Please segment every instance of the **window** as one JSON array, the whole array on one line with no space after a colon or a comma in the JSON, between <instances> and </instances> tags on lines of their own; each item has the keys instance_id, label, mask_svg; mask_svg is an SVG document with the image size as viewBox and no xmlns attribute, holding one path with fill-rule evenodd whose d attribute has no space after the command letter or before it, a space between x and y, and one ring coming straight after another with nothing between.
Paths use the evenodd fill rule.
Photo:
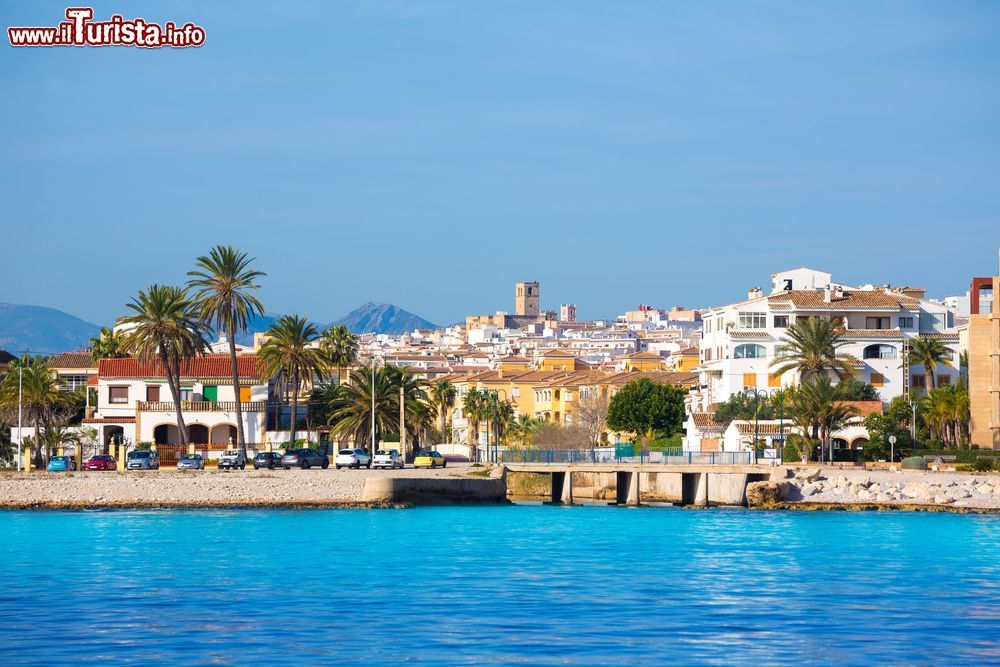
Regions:
<instances>
[{"instance_id":1,"label":"window","mask_svg":"<svg viewBox=\"0 0 1000 667\"><path fill-rule=\"evenodd\" d=\"M146 387L146 402L160 402L160 385L152 385Z\"/></svg>"},{"instance_id":2,"label":"window","mask_svg":"<svg viewBox=\"0 0 1000 667\"><path fill-rule=\"evenodd\" d=\"M951 385L951 376L947 374L943 374L936 376L936 385L940 386Z\"/></svg>"},{"instance_id":3,"label":"window","mask_svg":"<svg viewBox=\"0 0 1000 667\"><path fill-rule=\"evenodd\" d=\"M756 373L743 373L743 383L744 387L756 387Z\"/></svg>"},{"instance_id":4,"label":"window","mask_svg":"<svg viewBox=\"0 0 1000 667\"><path fill-rule=\"evenodd\" d=\"M899 319L899 328L904 329L913 329L914 320L912 316L900 316Z\"/></svg>"},{"instance_id":5,"label":"window","mask_svg":"<svg viewBox=\"0 0 1000 667\"><path fill-rule=\"evenodd\" d=\"M211 402L217 402L218 398L218 386L210 385L205 385L202 392L203 400Z\"/></svg>"},{"instance_id":6,"label":"window","mask_svg":"<svg viewBox=\"0 0 1000 667\"><path fill-rule=\"evenodd\" d=\"M922 374L912 374L911 384L913 388L926 388L926 376Z\"/></svg>"},{"instance_id":7,"label":"window","mask_svg":"<svg viewBox=\"0 0 1000 667\"><path fill-rule=\"evenodd\" d=\"M109 402L112 404L124 404L128 403L128 386L113 386L109 388Z\"/></svg>"},{"instance_id":8,"label":"window","mask_svg":"<svg viewBox=\"0 0 1000 667\"><path fill-rule=\"evenodd\" d=\"M711 361L712 359L712 350L711 348L707 348L704 352L705 357L705 361Z\"/></svg>"},{"instance_id":9,"label":"window","mask_svg":"<svg viewBox=\"0 0 1000 667\"><path fill-rule=\"evenodd\" d=\"M239 399L241 403L246 403L251 401L251 387L243 387L242 385L239 389Z\"/></svg>"},{"instance_id":10,"label":"window","mask_svg":"<svg viewBox=\"0 0 1000 667\"><path fill-rule=\"evenodd\" d=\"M68 391L72 391L86 386L88 378L88 375L59 375L59 385L62 390Z\"/></svg>"},{"instance_id":11,"label":"window","mask_svg":"<svg viewBox=\"0 0 1000 667\"><path fill-rule=\"evenodd\" d=\"M711 333L712 329L712 325L711 320L707 320L705 324L705 333Z\"/></svg>"},{"instance_id":12,"label":"window","mask_svg":"<svg viewBox=\"0 0 1000 667\"><path fill-rule=\"evenodd\" d=\"M863 359L893 359L897 358L897 352L896 348L890 345L880 344L873 344L864 348L863 353Z\"/></svg>"},{"instance_id":13,"label":"window","mask_svg":"<svg viewBox=\"0 0 1000 667\"><path fill-rule=\"evenodd\" d=\"M780 316L774 316L773 320L775 328L788 328L789 318L787 315L782 315Z\"/></svg>"},{"instance_id":14,"label":"window","mask_svg":"<svg viewBox=\"0 0 1000 667\"><path fill-rule=\"evenodd\" d=\"M761 358L766 356L766 349L764 346L756 344L743 344L735 347L734 351L733 358L737 359L748 358Z\"/></svg>"},{"instance_id":15,"label":"window","mask_svg":"<svg viewBox=\"0 0 1000 667\"><path fill-rule=\"evenodd\" d=\"M888 317L866 317L866 322L865 329L889 329L890 327L889 323L891 319Z\"/></svg>"},{"instance_id":16,"label":"window","mask_svg":"<svg viewBox=\"0 0 1000 667\"><path fill-rule=\"evenodd\" d=\"M739 328L760 329L766 328L766 313L746 312L739 312Z\"/></svg>"},{"instance_id":17,"label":"window","mask_svg":"<svg viewBox=\"0 0 1000 667\"><path fill-rule=\"evenodd\" d=\"M192 387L180 387L180 401L191 401L193 398L193 391Z\"/></svg>"},{"instance_id":18,"label":"window","mask_svg":"<svg viewBox=\"0 0 1000 667\"><path fill-rule=\"evenodd\" d=\"M518 386L511 389L511 396L514 397L518 397L520 394Z\"/></svg>"},{"instance_id":19,"label":"window","mask_svg":"<svg viewBox=\"0 0 1000 667\"><path fill-rule=\"evenodd\" d=\"M768 376L768 387L781 387L781 374L777 373L769 373Z\"/></svg>"},{"instance_id":20,"label":"window","mask_svg":"<svg viewBox=\"0 0 1000 667\"><path fill-rule=\"evenodd\" d=\"M919 327L920 331L942 331L945 327L945 320L943 315L939 313L935 313L921 312L919 316Z\"/></svg>"},{"instance_id":21,"label":"window","mask_svg":"<svg viewBox=\"0 0 1000 667\"><path fill-rule=\"evenodd\" d=\"M874 387L880 388L884 386L885 382L885 378L883 374L875 372L871 372L870 377L869 384Z\"/></svg>"}]
</instances>

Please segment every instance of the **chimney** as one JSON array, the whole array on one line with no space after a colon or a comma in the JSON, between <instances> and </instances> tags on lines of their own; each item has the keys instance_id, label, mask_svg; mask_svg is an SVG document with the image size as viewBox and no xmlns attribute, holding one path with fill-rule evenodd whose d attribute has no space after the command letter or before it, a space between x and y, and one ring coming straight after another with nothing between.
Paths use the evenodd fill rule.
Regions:
<instances>
[{"instance_id":1,"label":"chimney","mask_svg":"<svg viewBox=\"0 0 1000 667\"><path fill-rule=\"evenodd\" d=\"M748 291L747 296L748 299L753 299L758 298L762 296L762 291L760 287L753 287Z\"/></svg>"},{"instance_id":2,"label":"chimney","mask_svg":"<svg viewBox=\"0 0 1000 667\"><path fill-rule=\"evenodd\" d=\"M832 291L831 289L828 285L824 290L824 302L826 303L830 303L832 298Z\"/></svg>"}]
</instances>

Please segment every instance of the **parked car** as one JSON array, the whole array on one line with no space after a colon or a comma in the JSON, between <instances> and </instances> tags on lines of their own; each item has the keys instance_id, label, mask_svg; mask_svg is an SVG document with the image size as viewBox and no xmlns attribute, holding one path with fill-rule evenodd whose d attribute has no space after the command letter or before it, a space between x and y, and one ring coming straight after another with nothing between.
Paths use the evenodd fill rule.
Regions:
<instances>
[{"instance_id":1,"label":"parked car","mask_svg":"<svg viewBox=\"0 0 1000 667\"><path fill-rule=\"evenodd\" d=\"M239 450L225 450L219 458L217 465L219 469L244 469L246 464L246 456Z\"/></svg>"},{"instance_id":2,"label":"parked car","mask_svg":"<svg viewBox=\"0 0 1000 667\"><path fill-rule=\"evenodd\" d=\"M266 468L270 469L274 469L281 466L282 455L277 452L260 452L255 455L253 462L254 469Z\"/></svg>"},{"instance_id":3,"label":"parked car","mask_svg":"<svg viewBox=\"0 0 1000 667\"><path fill-rule=\"evenodd\" d=\"M129 453L127 457L126 468L130 470L144 470L159 469L159 459L157 453L151 450L136 450Z\"/></svg>"},{"instance_id":4,"label":"parked car","mask_svg":"<svg viewBox=\"0 0 1000 667\"><path fill-rule=\"evenodd\" d=\"M94 455L84 465L84 470L116 470L116 461L114 457L110 455Z\"/></svg>"},{"instance_id":5,"label":"parked car","mask_svg":"<svg viewBox=\"0 0 1000 667\"><path fill-rule=\"evenodd\" d=\"M354 449L343 449L339 451L335 461L335 466L338 470L343 467L351 467L360 469L363 466L371 469L372 463L372 459L366 450L358 448Z\"/></svg>"},{"instance_id":6,"label":"parked car","mask_svg":"<svg viewBox=\"0 0 1000 667\"><path fill-rule=\"evenodd\" d=\"M47 471L75 471L76 467L75 458L73 457L62 455L50 457L47 467Z\"/></svg>"},{"instance_id":7,"label":"parked car","mask_svg":"<svg viewBox=\"0 0 1000 667\"><path fill-rule=\"evenodd\" d=\"M303 469L308 469L312 466L317 465L324 469L328 468L329 464L329 460L327 456L314 449L308 448L303 448L299 449L290 449L281 457L281 465L287 470L294 466L300 467Z\"/></svg>"},{"instance_id":8,"label":"parked car","mask_svg":"<svg viewBox=\"0 0 1000 667\"><path fill-rule=\"evenodd\" d=\"M415 468L424 467L435 468L439 466L446 467L447 461L440 453L434 450L421 450L416 456L413 464Z\"/></svg>"},{"instance_id":9,"label":"parked car","mask_svg":"<svg viewBox=\"0 0 1000 667\"><path fill-rule=\"evenodd\" d=\"M378 450L376 453L372 463L372 467L377 469L382 468L388 468L393 469L398 468L402 469L405 465L403 458L397 450L394 449L390 450Z\"/></svg>"},{"instance_id":10,"label":"parked car","mask_svg":"<svg viewBox=\"0 0 1000 667\"><path fill-rule=\"evenodd\" d=\"M187 469L191 469L195 470L204 469L205 465L204 457L200 454L186 454L180 458L177 464L177 470Z\"/></svg>"}]
</instances>

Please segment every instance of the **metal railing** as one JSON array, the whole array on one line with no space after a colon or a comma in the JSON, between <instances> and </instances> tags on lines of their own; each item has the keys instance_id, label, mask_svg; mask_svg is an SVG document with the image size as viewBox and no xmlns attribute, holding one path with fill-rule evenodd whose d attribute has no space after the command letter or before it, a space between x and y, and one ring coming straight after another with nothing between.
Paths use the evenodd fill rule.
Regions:
<instances>
[{"instance_id":1,"label":"metal railing","mask_svg":"<svg viewBox=\"0 0 1000 667\"><path fill-rule=\"evenodd\" d=\"M236 410L237 402L233 401L181 401L181 409L185 412L231 412ZM144 412L175 412L175 406L173 402L164 401L152 402L138 401L137 406L137 411ZM240 402L241 409L245 412L264 412L267 408L267 401Z\"/></svg>"},{"instance_id":2,"label":"metal railing","mask_svg":"<svg viewBox=\"0 0 1000 667\"><path fill-rule=\"evenodd\" d=\"M753 452L685 452L678 450L652 451L640 451L628 454L608 448L607 449L563 450L508 450L500 453L500 463L549 463L553 464L574 463L625 463L695 465L746 465L755 463Z\"/></svg>"}]
</instances>

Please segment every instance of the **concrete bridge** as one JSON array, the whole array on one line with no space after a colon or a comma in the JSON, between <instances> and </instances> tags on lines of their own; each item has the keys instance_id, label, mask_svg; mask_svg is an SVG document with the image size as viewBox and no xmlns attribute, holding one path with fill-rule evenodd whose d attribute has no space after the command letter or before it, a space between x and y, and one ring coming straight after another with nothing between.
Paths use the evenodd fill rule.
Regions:
<instances>
[{"instance_id":1,"label":"concrete bridge","mask_svg":"<svg viewBox=\"0 0 1000 667\"><path fill-rule=\"evenodd\" d=\"M749 482L768 480L774 467L770 465L742 464L692 464L611 462L591 463L503 462L503 466L509 472L547 474L551 476L552 502L573 504L573 473L585 473L614 474L616 479L616 505L641 505L643 492L649 488L651 475L655 475L658 490L670 489L686 505L703 506L714 505L744 505L746 501L746 487ZM666 476L666 485L661 479Z\"/></svg>"}]
</instances>

